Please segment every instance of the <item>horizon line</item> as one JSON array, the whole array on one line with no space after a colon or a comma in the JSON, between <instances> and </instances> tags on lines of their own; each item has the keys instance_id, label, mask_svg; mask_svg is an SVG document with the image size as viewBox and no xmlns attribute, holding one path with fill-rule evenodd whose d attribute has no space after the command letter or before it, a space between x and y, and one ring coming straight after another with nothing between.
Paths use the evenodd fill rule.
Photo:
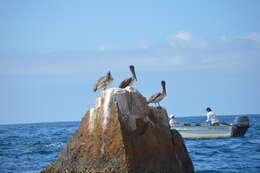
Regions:
<instances>
[{"instance_id":1,"label":"horizon line","mask_svg":"<svg viewBox=\"0 0 260 173\"><path fill-rule=\"evenodd\" d=\"M66 120L64 121L53 121L37 122L30 122L14 123L0 123L0 126L11 125L21 125L36 124L54 123L62 123L77 122L81 122L81 120ZM216 116L239 116L246 115L250 116L255 115L260 115L260 113L255 113L247 114L244 113L240 114L235 114L227 115L221 114ZM203 117L205 116L206 118L206 115L181 115L183 116L178 116L175 118L191 117ZM169 118L169 115L168 116Z\"/></svg>"}]
</instances>

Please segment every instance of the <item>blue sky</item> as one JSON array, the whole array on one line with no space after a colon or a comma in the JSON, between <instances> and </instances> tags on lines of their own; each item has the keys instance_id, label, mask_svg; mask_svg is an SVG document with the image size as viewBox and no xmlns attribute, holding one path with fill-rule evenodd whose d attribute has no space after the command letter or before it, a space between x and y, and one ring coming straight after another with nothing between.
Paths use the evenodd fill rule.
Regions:
<instances>
[{"instance_id":1,"label":"blue sky","mask_svg":"<svg viewBox=\"0 0 260 173\"><path fill-rule=\"evenodd\" d=\"M50 0L40 1L30 0L24 1L14 0L0 2L0 124L11 123L45 122L60 121L78 121L93 104L94 99L100 95L91 91L96 80L110 69L115 80L111 87L117 87L122 80L130 75L128 68L130 64L135 64L138 81L134 86L146 97L161 90L160 83L162 79L166 81L168 95L160 104L167 108L169 114L174 113L178 116L197 115L205 115L205 107L211 106L217 114L235 114L260 113L259 99L260 95L260 82L259 78L260 52L260 1L232 0L220 0L216 1L206 0L191 1L186 0L180 1L175 0L163 1L94 1L70 1Z\"/></svg>"}]
</instances>

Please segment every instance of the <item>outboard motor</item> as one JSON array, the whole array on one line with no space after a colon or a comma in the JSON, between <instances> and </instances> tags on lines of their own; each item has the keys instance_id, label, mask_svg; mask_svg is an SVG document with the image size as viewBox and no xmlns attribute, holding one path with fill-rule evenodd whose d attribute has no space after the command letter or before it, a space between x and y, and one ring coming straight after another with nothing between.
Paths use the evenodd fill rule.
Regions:
<instances>
[{"instance_id":1,"label":"outboard motor","mask_svg":"<svg viewBox=\"0 0 260 173\"><path fill-rule=\"evenodd\" d=\"M249 118L246 116L238 116L240 117L236 117L235 122L234 126L233 124L232 127L232 136L235 137L244 136L244 135L249 127Z\"/></svg>"}]
</instances>

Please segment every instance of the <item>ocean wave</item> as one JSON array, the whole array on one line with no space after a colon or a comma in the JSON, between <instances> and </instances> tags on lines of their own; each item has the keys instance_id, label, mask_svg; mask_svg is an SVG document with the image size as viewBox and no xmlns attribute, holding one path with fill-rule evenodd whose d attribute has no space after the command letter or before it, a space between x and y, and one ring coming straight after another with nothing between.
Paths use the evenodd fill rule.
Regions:
<instances>
[{"instance_id":1,"label":"ocean wave","mask_svg":"<svg viewBox=\"0 0 260 173\"><path fill-rule=\"evenodd\" d=\"M46 147L60 147L64 146L65 143L59 142L54 142L56 143L47 144Z\"/></svg>"}]
</instances>

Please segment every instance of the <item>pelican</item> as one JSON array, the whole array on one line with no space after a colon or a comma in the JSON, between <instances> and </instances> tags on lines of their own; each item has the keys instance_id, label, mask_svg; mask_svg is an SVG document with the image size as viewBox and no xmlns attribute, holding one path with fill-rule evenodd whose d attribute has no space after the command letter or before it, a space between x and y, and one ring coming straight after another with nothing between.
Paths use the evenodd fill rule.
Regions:
<instances>
[{"instance_id":1,"label":"pelican","mask_svg":"<svg viewBox=\"0 0 260 173\"><path fill-rule=\"evenodd\" d=\"M123 80L119 86L119 88L126 88L127 86L131 86L134 82L134 80L138 81L137 80L135 72L135 69L133 65L129 65L131 66L129 67L132 74L132 77L126 78L128 79Z\"/></svg>"},{"instance_id":2,"label":"pelican","mask_svg":"<svg viewBox=\"0 0 260 173\"><path fill-rule=\"evenodd\" d=\"M94 90L95 93L97 90L101 90L101 89L105 90L107 86L108 87L113 81L113 78L110 71L109 71L106 76L104 76L98 79L95 85L93 90Z\"/></svg>"},{"instance_id":3,"label":"pelican","mask_svg":"<svg viewBox=\"0 0 260 173\"><path fill-rule=\"evenodd\" d=\"M159 107L160 107L160 106L159 102L167 95L166 92L166 86L165 88L166 83L163 79L161 82L162 90L162 92L161 93L157 93L151 96L148 101L147 103L149 104L150 103L156 103L154 104L158 103Z\"/></svg>"}]
</instances>

